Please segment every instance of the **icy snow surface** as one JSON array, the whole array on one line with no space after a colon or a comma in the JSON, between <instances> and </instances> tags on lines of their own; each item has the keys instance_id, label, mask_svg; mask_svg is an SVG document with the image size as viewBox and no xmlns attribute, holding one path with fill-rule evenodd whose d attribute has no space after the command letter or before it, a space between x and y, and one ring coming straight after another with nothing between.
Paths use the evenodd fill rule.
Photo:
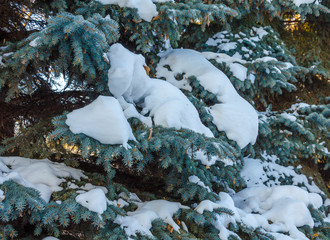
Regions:
<instances>
[{"instance_id":1,"label":"icy snow surface","mask_svg":"<svg viewBox=\"0 0 330 240\"><path fill-rule=\"evenodd\" d=\"M76 197L76 202L85 207L91 211L101 214L107 209L107 205L109 201L106 197L104 192L102 189L98 188L94 189L93 189L87 192L82 193L77 196Z\"/></svg>"},{"instance_id":2,"label":"icy snow surface","mask_svg":"<svg viewBox=\"0 0 330 240\"><path fill-rule=\"evenodd\" d=\"M137 232L147 235L152 237L152 233L149 231L152 226L152 221L158 218L160 218L165 222L172 226L175 231L179 232L180 227L174 222L173 218L173 214L177 212L180 208L184 209L188 209L188 207L184 206L177 202L171 202L164 200L154 200L152 201L140 203L135 202L139 207L133 212L128 212L127 215L129 216L119 216L119 214L115 220L115 223L119 224L125 231L128 236L135 236Z\"/></svg>"},{"instance_id":3,"label":"icy snow surface","mask_svg":"<svg viewBox=\"0 0 330 240\"><path fill-rule=\"evenodd\" d=\"M153 2L159 2L159 3L163 2L167 2L171 1L172 2L174 0L96 0L99 2L104 5L109 4L116 4L120 6L121 7L136 8L138 13L143 20L147 21L151 21L153 17L157 16L158 14L156 6Z\"/></svg>"},{"instance_id":4,"label":"icy snow surface","mask_svg":"<svg viewBox=\"0 0 330 240\"><path fill-rule=\"evenodd\" d=\"M66 180L62 179L68 177L78 180L86 177L81 170L76 169L68 167L62 163L54 163L47 159L38 160L34 159L30 159L19 157L0 157L0 184L4 183L3 182L11 180L26 187L33 188L40 192L40 197L48 202L53 191L54 192L63 190L59 185Z\"/></svg>"},{"instance_id":5,"label":"icy snow surface","mask_svg":"<svg viewBox=\"0 0 330 240\"><path fill-rule=\"evenodd\" d=\"M106 96L99 96L98 98L88 105L82 108L75 110L67 115L66 123L70 128L71 131L76 134L83 133L99 141L104 144L122 144L125 148L129 147L127 140L135 140L132 130L124 115L123 111L119 103L115 98Z\"/></svg>"},{"instance_id":6,"label":"icy snow surface","mask_svg":"<svg viewBox=\"0 0 330 240\"><path fill-rule=\"evenodd\" d=\"M217 98L221 103L213 105L209 108L210 112L213 117L213 122L220 131L225 131L228 138L237 142L240 147L243 148L250 143L254 144L256 140L258 132L258 117L254 108L243 98L239 95L225 74L210 63L203 55L196 51L187 49L176 49L174 50L170 50L160 54L161 59L157 67L157 75L160 77L165 77L167 81L180 88L191 90L188 80L188 76L196 76L197 79L204 88L217 96ZM180 73L185 73L184 79L177 81L174 77ZM170 66L171 70L166 69L166 65Z\"/></svg>"},{"instance_id":7,"label":"icy snow surface","mask_svg":"<svg viewBox=\"0 0 330 240\"><path fill-rule=\"evenodd\" d=\"M154 124L170 128L172 127L176 129L186 128L205 135L208 137L213 137L212 133L208 128L204 126L199 117L197 110L182 92L178 88L167 82L159 79L153 79L148 76L145 70L145 60L143 56L132 53L120 44L115 44L111 46L110 50L107 54L111 62L111 67L108 74L109 78L108 84L110 92L117 98L118 98L124 109L127 104L125 101L136 104L143 108L142 113L144 114L148 113L153 119ZM132 104L130 107L133 108Z\"/></svg>"}]
</instances>

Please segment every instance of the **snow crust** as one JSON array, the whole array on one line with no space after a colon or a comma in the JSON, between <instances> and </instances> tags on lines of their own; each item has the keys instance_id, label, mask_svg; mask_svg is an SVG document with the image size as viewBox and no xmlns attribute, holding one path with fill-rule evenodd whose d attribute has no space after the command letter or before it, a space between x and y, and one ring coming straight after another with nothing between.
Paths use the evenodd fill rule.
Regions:
<instances>
[{"instance_id":1,"label":"snow crust","mask_svg":"<svg viewBox=\"0 0 330 240\"><path fill-rule=\"evenodd\" d=\"M102 189L98 188L96 188L80 194L77 196L76 197L76 202L85 207L91 211L101 214L107 209L107 205L109 201L106 197L104 192Z\"/></svg>"},{"instance_id":2,"label":"snow crust","mask_svg":"<svg viewBox=\"0 0 330 240\"><path fill-rule=\"evenodd\" d=\"M115 98L106 96L99 96L98 98L88 105L82 108L75 110L67 115L66 123L70 128L71 131L76 134L83 133L99 141L104 144L122 144L125 148L129 147L128 140L136 141L131 128L127 120L119 103Z\"/></svg>"},{"instance_id":3,"label":"snow crust","mask_svg":"<svg viewBox=\"0 0 330 240\"><path fill-rule=\"evenodd\" d=\"M153 2L163 3L166 2L173 2L173 0L95 0L97 1L104 5L111 4L116 4L120 6L121 7L136 8L139 15L143 20L147 21L151 21L153 17L157 16L158 14L156 6Z\"/></svg>"},{"instance_id":4,"label":"snow crust","mask_svg":"<svg viewBox=\"0 0 330 240\"><path fill-rule=\"evenodd\" d=\"M109 79L108 84L110 92L119 99L122 106L132 103L138 105L143 108L142 115L148 113L153 119L154 124L165 127L179 129L186 128L205 135L208 137L213 137L212 133L208 128L204 126L199 117L198 111L188 99L178 88L163 80L150 78L145 71L145 60L143 56L132 53L121 45L117 43L112 46L107 54L111 62L111 67L108 74ZM133 108L132 104L130 107Z\"/></svg>"},{"instance_id":5,"label":"snow crust","mask_svg":"<svg viewBox=\"0 0 330 240\"><path fill-rule=\"evenodd\" d=\"M209 109L213 118L213 122L217 127L219 131L225 131L228 138L237 142L240 147L243 148L250 143L254 144L258 134L258 117L256 112L252 106L243 98L239 95L225 74L210 63L203 55L196 51L188 49L177 49L173 50L169 50L160 54L161 59L157 67L157 77L165 77L167 81L180 88L188 90L192 90L187 77L196 76L197 79L204 88L217 96L217 98L221 103L213 105ZM177 81L174 76L181 73L185 73L183 80ZM170 70L166 67L166 66L170 66Z\"/></svg>"},{"instance_id":6,"label":"snow crust","mask_svg":"<svg viewBox=\"0 0 330 240\"><path fill-rule=\"evenodd\" d=\"M189 207L184 206L177 202L171 202L164 200L155 200L141 203L135 203L139 206L134 212L128 212L127 215L129 216L120 216L118 215L114 222L120 225L125 231L128 236L135 236L138 232L152 237L152 233L149 231L152 226L152 221L158 218L160 218L165 222L172 226L175 231L179 232L180 227L174 222L173 218L173 214L177 212L180 208L184 209L188 209Z\"/></svg>"},{"instance_id":7,"label":"snow crust","mask_svg":"<svg viewBox=\"0 0 330 240\"><path fill-rule=\"evenodd\" d=\"M3 184L3 182L11 180L26 187L33 188L40 192L40 197L47 202L49 202L50 197L53 192L61 191L63 188L59 186L59 185L66 180L63 178L72 178L78 180L82 178L86 178L82 171L74 168L68 167L62 163L54 163L47 159L38 160L34 159L30 159L19 157L0 157L0 184Z\"/></svg>"}]
</instances>

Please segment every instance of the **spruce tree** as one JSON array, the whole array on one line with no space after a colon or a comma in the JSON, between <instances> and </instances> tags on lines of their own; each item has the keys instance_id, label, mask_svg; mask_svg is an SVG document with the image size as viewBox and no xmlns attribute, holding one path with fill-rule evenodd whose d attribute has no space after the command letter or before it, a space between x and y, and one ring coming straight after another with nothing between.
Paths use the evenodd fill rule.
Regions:
<instances>
[{"instance_id":1,"label":"spruce tree","mask_svg":"<svg viewBox=\"0 0 330 240\"><path fill-rule=\"evenodd\" d=\"M0 141L0 169L0 238L5 239L39 239L49 236L65 239L329 239L329 202L327 189L319 190L311 179L303 178L301 173L306 165L323 172L329 168L329 99L327 95L329 72L327 59L322 57L301 57L301 45L296 46L297 33L290 28L292 21L312 23L312 36L327 35L328 31L314 23L328 18L328 1L270 0L142 0L138 1L96 0L64 0L52 1L37 0L33 1L7 1L4 5L10 14L0 16L0 75ZM299 199L285 198L287 211L298 216L282 220L276 213L276 192L299 195ZM254 187L244 173L249 165L258 161L268 179L259 179L260 185ZM268 191L273 202L262 199ZM255 196L249 196L250 189L254 189ZM293 212L297 205L302 211ZM308 99L316 93L317 99Z\"/></svg>"}]
</instances>

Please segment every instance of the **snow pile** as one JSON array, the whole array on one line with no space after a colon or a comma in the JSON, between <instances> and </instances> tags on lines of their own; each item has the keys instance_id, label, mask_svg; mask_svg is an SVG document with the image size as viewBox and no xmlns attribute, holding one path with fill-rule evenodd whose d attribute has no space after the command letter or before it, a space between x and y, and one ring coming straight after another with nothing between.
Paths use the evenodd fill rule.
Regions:
<instances>
[{"instance_id":1,"label":"snow pile","mask_svg":"<svg viewBox=\"0 0 330 240\"><path fill-rule=\"evenodd\" d=\"M204 126L199 117L198 111L182 92L177 88L171 84L165 81L157 79L153 79L148 76L145 70L145 61L143 56L132 53L120 44L115 44L111 46L110 50L107 54L111 62L111 67L108 74L109 78L108 84L111 93L118 98L124 109L128 105L125 101L136 104L143 108L142 113L150 115L153 119L154 124L170 128L172 127L176 129L186 128L205 135L208 137L213 137L212 133L208 128ZM135 106L130 105L131 109ZM132 109L138 114L136 110Z\"/></svg>"},{"instance_id":2,"label":"snow pile","mask_svg":"<svg viewBox=\"0 0 330 240\"><path fill-rule=\"evenodd\" d=\"M107 209L107 205L109 202L109 200L107 199L103 190L99 188L95 188L97 189L93 189L87 192L82 193L77 196L76 197L76 202L85 207L91 211L101 214Z\"/></svg>"},{"instance_id":3,"label":"snow pile","mask_svg":"<svg viewBox=\"0 0 330 240\"><path fill-rule=\"evenodd\" d=\"M225 240L231 235L237 235L226 228L230 222L234 224L239 222L253 228L261 227L269 233L279 238L307 240L307 237L296 228L306 225L314 228L314 221L307 207L311 203L315 208L319 208L322 204L322 198L317 194L308 192L295 186L282 186L268 187L264 186L262 187L249 187L237 193L232 197L226 193L222 192L219 193L220 201L214 202L207 200L202 201L195 209L197 212L202 214L205 210L210 211L219 208L226 208L231 210L234 214L230 216L224 214L218 215L216 220L212 224L220 231L219 235L220 239ZM279 233L281 232L288 232L289 236Z\"/></svg>"},{"instance_id":4,"label":"snow pile","mask_svg":"<svg viewBox=\"0 0 330 240\"><path fill-rule=\"evenodd\" d=\"M75 110L67 115L66 123L70 128L71 131L76 134L83 133L99 141L104 144L122 144L125 148L129 147L127 141L130 140L136 141L131 128L125 117L122 109L119 103L115 98L106 96L99 96L97 99L88 105L82 108Z\"/></svg>"},{"instance_id":5,"label":"snow pile","mask_svg":"<svg viewBox=\"0 0 330 240\"><path fill-rule=\"evenodd\" d=\"M244 99L239 95L226 75L214 66L208 61L197 51L185 49L176 49L167 51L161 54L161 59L157 67L157 75L160 77L165 77L167 81L180 88L191 90L191 86L189 84L188 77L195 76L202 86L207 90L217 96L217 99L222 103L213 105L209 108L210 112L213 117L213 122L217 127L219 131L225 131L228 138L237 142L240 147L243 148L250 143L254 144L256 140L258 132L258 117L256 112L252 106ZM175 78L176 74L185 73L183 80L177 81ZM166 67L169 66L170 70Z\"/></svg>"},{"instance_id":6,"label":"snow pile","mask_svg":"<svg viewBox=\"0 0 330 240\"><path fill-rule=\"evenodd\" d=\"M104 5L111 4L116 4L120 6L121 7L136 8L139 15L143 20L147 21L151 21L153 17L157 16L158 14L156 6L153 2L160 2L158 3L165 2L169 2L169 1L173 2L173 0L96 0L99 2Z\"/></svg>"},{"instance_id":7,"label":"snow pile","mask_svg":"<svg viewBox=\"0 0 330 240\"><path fill-rule=\"evenodd\" d=\"M308 239L305 235L296 228L306 225L310 226L312 229L314 226L314 221L307 207L311 203L315 208L319 208L322 204L322 198L317 194L308 192L295 186L281 186L267 187L263 187L255 187L247 188L236 194L233 197L235 204L238 208L243 209L245 213L248 213L248 218L242 219L244 223L253 227L261 226L266 230L272 232L289 232L290 237L297 239ZM256 225L250 220L255 218ZM255 213L260 214L258 217L254 217ZM270 220L273 223L269 223Z\"/></svg>"},{"instance_id":8,"label":"snow pile","mask_svg":"<svg viewBox=\"0 0 330 240\"><path fill-rule=\"evenodd\" d=\"M310 183L305 175L296 173L293 166L288 166L284 167L276 163L276 160L278 160L277 156L263 154L263 157L268 161L263 161L259 159L247 158L247 157L243 159L244 163L243 169L241 170L240 175L247 183L247 187L262 186L270 186L281 185L281 179L291 178L293 185L308 189L309 192L318 193L324 193L315 185L314 181Z\"/></svg>"},{"instance_id":9,"label":"snow pile","mask_svg":"<svg viewBox=\"0 0 330 240\"><path fill-rule=\"evenodd\" d=\"M67 166L62 163L54 163L47 159L38 160L34 159L30 159L19 157L0 157L0 184L4 183L3 182L11 180L26 187L33 188L40 192L40 197L47 202L49 201L50 197L53 192L61 191L63 188L59 186L59 185L66 180L63 178L73 178L79 180L86 177L81 170L75 169Z\"/></svg>"},{"instance_id":10,"label":"snow pile","mask_svg":"<svg viewBox=\"0 0 330 240\"><path fill-rule=\"evenodd\" d=\"M188 209L188 207L184 206L179 203L175 202L171 202L164 200L155 200L141 203L135 203L139 206L134 212L128 212L127 215L129 216L120 216L118 215L114 222L120 225L125 231L128 236L136 236L136 233L140 233L152 237L152 233L149 231L152 226L152 221L158 218L162 219L163 221L172 226L175 231L179 232L180 227L174 222L173 218L173 214L177 212L180 208L183 209Z\"/></svg>"},{"instance_id":11,"label":"snow pile","mask_svg":"<svg viewBox=\"0 0 330 240\"><path fill-rule=\"evenodd\" d=\"M41 240L58 240L60 239L50 236L48 237L46 237Z\"/></svg>"}]
</instances>

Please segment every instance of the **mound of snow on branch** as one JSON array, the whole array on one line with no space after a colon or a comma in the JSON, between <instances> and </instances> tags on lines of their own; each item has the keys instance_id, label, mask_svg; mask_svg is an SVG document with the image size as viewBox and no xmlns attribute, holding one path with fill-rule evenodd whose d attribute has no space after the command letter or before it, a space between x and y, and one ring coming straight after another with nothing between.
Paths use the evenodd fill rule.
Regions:
<instances>
[{"instance_id":1,"label":"mound of snow on branch","mask_svg":"<svg viewBox=\"0 0 330 240\"><path fill-rule=\"evenodd\" d=\"M76 202L85 207L91 211L101 214L107 209L107 205L109 202L109 200L107 199L103 190L99 188L97 188L90 190L90 191L79 194L76 198Z\"/></svg>"},{"instance_id":2,"label":"mound of snow on branch","mask_svg":"<svg viewBox=\"0 0 330 240\"><path fill-rule=\"evenodd\" d=\"M307 240L308 238L296 228L306 225L314 228L314 221L307 207L311 203L315 208L319 208L322 204L322 198L317 194L308 192L296 186L280 186L268 187L264 186L262 187L249 187L237 193L232 197L224 192L219 193L220 201L214 202L207 200L202 201L195 209L198 213L202 214L205 210L210 211L220 208L226 208L231 210L234 214L230 216L224 214L218 215L216 220L212 224L220 231L219 236L221 240L227 240L230 235L237 235L226 228L230 222L234 224L239 222L249 227L256 228L261 227L269 233L274 235L278 239L294 239ZM289 236L285 235L279 232L288 232Z\"/></svg>"},{"instance_id":3,"label":"mound of snow on branch","mask_svg":"<svg viewBox=\"0 0 330 240\"><path fill-rule=\"evenodd\" d=\"M187 49L176 49L174 50L170 50L160 54L161 59L157 67L157 75L160 77L165 77L167 81L180 88L188 90L192 90L188 78L188 77L195 76L202 86L208 91L216 95L218 99L221 103L213 105L209 109L213 118L213 122L217 127L219 131L225 131L228 138L237 142L240 147L243 148L250 143L254 144L258 134L258 117L254 108L243 98L239 95L226 75L214 66L200 53L196 51ZM185 73L184 79L179 81L175 79L176 74ZM169 66L170 70L166 67Z\"/></svg>"},{"instance_id":4,"label":"mound of snow on branch","mask_svg":"<svg viewBox=\"0 0 330 240\"><path fill-rule=\"evenodd\" d=\"M98 98L88 105L82 108L75 110L67 115L66 123L70 128L71 131L76 134L83 133L99 141L104 144L122 144L125 148L129 147L127 141L130 140L136 141L131 128L124 114L120 104L115 98L106 96L99 96Z\"/></svg>"},{"instance_id":5,"label":"mound of snow on branch","mask_svg":"<svg viewBox=\"0 0 330 240\"><path fill-rule=\"evenodd\" d=\"M147 21L151 21L153 17L157 16L158 14L156 6L153 2L160 2L158 3L172 1L174 0L96 0L99 2L104 5L111 4L116 4L120 6L121 7L136 8L139 15L143 20Z\"/></svg>"},{"instance_id":6,"label":"mound of snow on branch","mask_svg":"<svg viewBox=\"0 0 330 240\"><path fill-rule=\"evenodd\" d=\"M243 159L244 163L243 169L241 170L240 175L246 182L248 187L262 186L266 186L271 187L277 185L281 185L281 179L285 179L290 178L294 186L300 186L313 193L323 193L316 185L313 180L310 184L310 182L305 175L296 173L293 166L282 166L276 163L276 160L278 160L278 157L274 155L269 155L263 154L264 162L260 159L255 159L247 157Z\"/></svg>"},{"instance_id":7,"label":"mound of snow on branch","mask_svg":"<svg viewBox=\"0 0 330 240\"><path fill-rule=\"evenodd\" d=\"M82 178L86 178L82 171L74 168L68 167L62 163L54 163L47 159L38 160L34 159L30 159L19 157L0 157L0 184L3 184L3 182L11 180L26 187L33 188L40 192L40 197L47 202L49 201L50 197L53 192L61 191L63 188L59 186L62 182L66 182L64 178L72 178L78 180Z\"/></svg>"},{"instance_id":8,"label":"mound of snow on branch","mask_svg":"<svg viewBox=\"0 0 330 240\"><path fill-rule=\"evenodd\" d=\"M141 203L135 202L139 207L133 212L128 212L127 215L129 216L119 216L119 214L115 220L115 223L119 224L125 231L128 236L136 236L136 233L140 233L152 237L152 233L149 231L152 226L152 221L160 217L163 221L172 226L175 231L179 232L180 227L174 222L173 218L173 214L177 212L180 208L183 209L188 209L189 207L184 206L177 202L171 202L164 200L152 200L154 201L145 202Z\"/></svg>"},{"instance_id":9,"label":"mound of snow on branch","mask_svg":"<svg viewBox=\"0 0 330 240\"><path fill-rule=\"evenodd\" d=\"M109 79L108 84L110 92L117 98L125 110L129 104L132 111L133 105L128 103L133 103L143 108L142 113L144 114L148 113L153 119L154 124L165 127L179 129L186 128L205 135L208 137L213 137L212 133L201 121L197 110L184 94L178 88L163 80L150 78L147 74L145 68L145 60L143 56L132 53L120 44L113 44L107 54L110 60L111 64L108 75ZM138 111L133 109L138 115Z\"/></svg>"}]
</instances>

